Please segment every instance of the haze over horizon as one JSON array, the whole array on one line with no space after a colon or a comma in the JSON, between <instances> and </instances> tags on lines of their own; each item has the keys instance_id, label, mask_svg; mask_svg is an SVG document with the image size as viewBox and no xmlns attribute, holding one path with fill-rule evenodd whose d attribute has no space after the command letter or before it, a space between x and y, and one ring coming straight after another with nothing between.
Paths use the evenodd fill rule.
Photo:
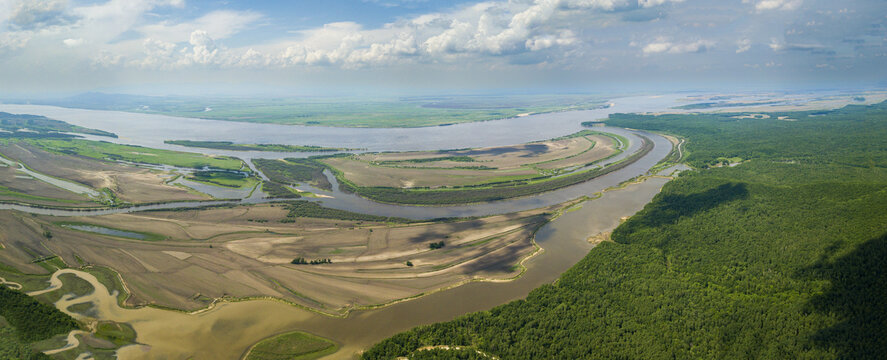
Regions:
<instances>
[{"instance_id":1,"label":"haze over horizon","mask_svg":"<svg viewBox=\"0 0 887 360\"><path fill-rule=\"evenodd\" d=\"M692 0L570 0L498 1L350 0L333 4L312 2L161 0L0 0L0 95L29 96L97 91L148 94L258 94L289 91L306 94L467 92L506 88L515 91L616 91L710 89L771 89L867 87L887 85L887 67L882 66L887 52L887 14L884 1L764 0L706 1Z\"/></svg>"}]
</instances>

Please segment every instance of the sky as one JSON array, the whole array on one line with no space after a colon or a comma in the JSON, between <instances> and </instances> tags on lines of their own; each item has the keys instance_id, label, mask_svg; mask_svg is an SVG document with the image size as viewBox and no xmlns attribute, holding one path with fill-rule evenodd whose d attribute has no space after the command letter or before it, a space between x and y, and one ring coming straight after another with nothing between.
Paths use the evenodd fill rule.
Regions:
<instances>
[{"instance_id":1,"label":"sky","mask_svg":"<svg viewBox=\"0 0 887 360\"><path fill-rule=\"evenodd\" d=\"M887 87L887 0L514 0L492 1L374 0L325 1L153 0L0 0L0 94L33 95L98 91L149 94L253 94L281 92L308 94L342 93L349 94L509 91L514 92L612 92L711 89L779 89Z\"/></svg>"}]
</instances>

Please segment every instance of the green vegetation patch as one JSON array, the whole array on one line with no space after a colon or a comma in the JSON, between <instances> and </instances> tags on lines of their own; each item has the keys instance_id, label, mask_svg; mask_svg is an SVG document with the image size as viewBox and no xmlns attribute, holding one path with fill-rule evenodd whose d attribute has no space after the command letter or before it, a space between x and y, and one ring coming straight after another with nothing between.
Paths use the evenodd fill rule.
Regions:
<instances>
[{"instance_id":1,"label":"green vegetation patch","mask_svg":"<svg viewBox=\"0 0 887 360\"><path fill-rule=\"evenodd\" d=\"M121 161L146 164L163 165L200 169L207 168L237 171L243 169L243 164L241 160L235 158L223 156L209 156L201 154L149 148L138 146L116 144L102 141L93 141L77 139L64 140L50 139L28 139L29 142L46 150L57 153L83 156L102 160Z\"/></svg>"},{"instance_id":2,"label":"green vegetation patch","mask_svg":"<svg viewBox=\"0 0 887 360\"><path fill-rule=\"evenodd\" d=\"M247 173L243 172L221 171L206 170L202 171L197 171L187 176L187 179L207 184L231 188L237 188L252 187L256 185L258 181L254 177Z\"/></svg>"},{"instance_id":3,"label":"green vegetation patch","mask_svg":"<svg viewBox=\"0 0 887 360\"><path fill-rule=\"evenodd\" d=\"M803 113L792 113L792 124L764 119L730 120L714 115L649 116L613 115L618 125L664 131L687 137L691 160L700 166L735 156L747 159L740 166L711 168L684 174L667 184L651 203L613 232L612 241L600 244L556 282L533 290L527 298L443 323L419 327L379 343L362 355L364 359L387 359L410 354L422 347L443 344L470 346L504 359L675 359L737 359L880 359L887 349L887 209L887 103L868 107L850 106L823 117L805 117Z\"/></svg>"},{"instance_id":4,"label":"green vegetation patch","mask_svg":"<svg viewBox=\"0 0 887 360\"><path fill-rule=\"evenodd\" d=\"M286 219L282 220L283 222L292 221L298 217L322 218L333 219L359 221L388 222L396 222L403 223L412 222L412 220L403 218L379 216L352 212L348 211L329 208L324 207L317 203L303 200L297 200L287 204L286 208L289 212Z\"/></svg>"},{"instance_id":5,"label":"green vegetation patch","mask_svg":"<svg viewBox=\"0 0 887 360\"><path fill-rule=\"evenodd\" d=\"M301 332L291 332L272 337L261 341L250 350L246 358L248 360L309 360L318 358L333 353L338 349L338 345L331 341L324 338Z\"/></svg>"},{"instance_id":6,"label":"green vegetation patch","mask_svg":"<svg viewBox=\"0 0 887 360\"><path fill-rule=\"evenodd\" d=\"M271 181L283 184L293 185L301 183L310 183L314 186L323 189L331 190L331 185L322 172L327 166L313 159L288 158L281 160L259 159L253 159L253 162L259 170L267 176Z\"/></svg>"},{"instance_id":7,"label":"green vegetation patch","mask_svg":"<svg viewBox=\"0 0 887 360\"><path fill-rule=\"evenodd\" d=\"M119 275L114 271L109 268L98 266L91 266L83 269L83 271L89 273L97 278L99 282L107 288L109 292L113 293L116 292L118 304L122 307L129 294Z\"/></svg>"},{"instance_id":8,"label":"green vegetation patch","mask_svg":"<svg viewBox=\"0 0 887 360\"><path fill-rule=\"evenodd\" d=\"M96 327L95 335L96 337L110 341L117 346L121 346L126 344L135 343L136 332L129 324L110 321L100 321Z\"/></svg>"},{"instance_id":9,"label":"green vegetation patch","mask_svg":"<svg viewBox=\"0 0 887 360\"><path fill-rule=\"evenodd\" d=\"M62 287L56 290L35 296L34 298L39 301L46 304L53 304L67 294L71 294L77 297L84 296L92 293L94 289L90 283L72 274L62 274L58 277L62 282Z\"/></svg>"},{"instance_id":10,"label":"green vegetation patch","mask_svg":"<svg viewBox=\"0 0 887 360\"><path fill-rule=\"evenodd\" d=\"M237 144L227 141L203 141L181 140L167 140L163 143L191 147L242 151L257 151L280 152L329 152L353 150L354 149L325 147L320 146L304 145L268 144Z\"/></svg>"},{"instance_id":11,"label":"green vegetation patch","mask_svg":"<svg viewBox=\"0 0 887 360\"><path fill-rule=\"evenodd\" d=\"M262 183L262 191L269 195L270 197L275 198L299 198L302 196L292 189L280 184L275 182L266 181Z\"/></svg>"},{"instance_id":12,"label":"green vegetation patch","mask_svg":"<svg viewBox=\"0 0 887 360\"><path fill-rule=\"evenodd\" d=\"M43 116L22 114L13 114L4 112L0 112L0 130L4 130L12 133L0 132L0 137L42 137L52 137L56 136L61 137L66 137L71 136L61 133L76 133L117 138L116 134L100 130L87 128L74 125L61 121L48 118Z\"/></svg>"},{"instance_id":13,"label":"green vegetation patch","mask_svg":"<svg viewBox=\"0 0 887 360\"><path fill-rule=\"evenodd\" d=\"M29 343L20 340L15 329L11 326L0 316L0 359L31 360L38 360L51 359L50 357L33 349Z\"/></svg>"},{"instance_id":14,"label":"green vegetation patch","mask_svg":"<svg viewBox=\"0 0 887 360\"><path fill-rule=\"evenodd\" d=\"M5 286L0 286L0 314L10 326L14 328L18 339L28 343L47 339L58 334L65 334L80 327L74 319L50 305L45 304L19 291L10 289Z\"/></svg>"}]
</instances>

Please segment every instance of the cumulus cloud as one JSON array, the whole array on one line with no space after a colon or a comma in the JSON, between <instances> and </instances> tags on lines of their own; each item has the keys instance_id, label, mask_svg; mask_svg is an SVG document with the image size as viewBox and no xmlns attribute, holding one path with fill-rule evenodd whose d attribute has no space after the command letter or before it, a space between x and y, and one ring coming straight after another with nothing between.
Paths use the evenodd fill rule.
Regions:
<instances>
[{"instance_id":1,"label":"cumulus cloud","mask_svg":"<svg viewBox=\"0 0 887 360\"><path fill-rule=\"evenodd\" d=\"M215 10L193 19L175 21L168 17L150 22L146 15L161 7L183 7L184 0L108 0L70 8L65 0L27 0L19 3L13 22L24 24L45 24L56 18L72 19L68 26L56 32L56 40L69 47L95 46L94 64L126 65L141 68L170 69L191 66L273 66L277 67L335 65L346 67L356 67L414 62L427 63L446 62L465 57L494 57L522 56L523 62L548 59L547 55L521 56L530 53L548 53L581 45L583 41L575 30L575 25L590 16L612 12L627 12L680 2L684 0L529 0L517 1L495 0L457 7L448 11L403 18L377 28L367 29L355 22L337 22L298 32L291 39L278 39L274 42L232 49L223 46L225 39L252 27L264 19L262 14L252 11ZM22 48L32 35L20 30L15 36L4 34L0 46L7 48ZM675 44L672 52L688 51Z\"/></svg>"},{"instance_id":2,"label":"cumulus cloud","mask_svg":"<svg viewBox=\"0 0 887 360\"><path fill-rule=\"evenodd\" d=\"M67 6L67 0L22 0L5 5L11 10L8 16L8 20L15 28L27 30L31 30L62 23L67 21L63 13ZM4 20L0 17L0 21Z\"/></svg>"}]
</instances>

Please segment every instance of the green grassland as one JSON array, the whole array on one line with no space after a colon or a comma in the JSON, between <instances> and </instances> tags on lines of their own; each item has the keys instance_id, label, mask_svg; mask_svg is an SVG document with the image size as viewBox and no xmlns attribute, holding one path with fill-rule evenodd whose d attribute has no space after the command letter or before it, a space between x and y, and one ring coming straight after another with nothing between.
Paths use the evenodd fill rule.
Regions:
<instances>
[{"instance_id":1,"label":"green grassland","mask_svg":"<svg viewBox=\"0 0 887 360\"><path fill-rule=\"evenodd\" d=\"M291 332L269 338L260 342L252 348L246 358L246 360L307 360L316 359L334 352L338 349L338 345L326 339L301 332Z\"/></svg>"},{"instance_id":2,"label":"green grassland","mask_svg":"<svg viewBox=\"0 0 887 360\"><path fill-rule=\"evenodd\" d=\"M687 160L699 169L669 182L649 205L614 231L611 242L603 242L553 284L534 289L526 298L447 322L415 328L379 343L363 354L363 359L386 359L413 354L420 347L434 345L467 345L503 359L882 359L887 349L887 205L887 102L872 106L849 106L815 118L804 112L790 113L793 123L772 119L735 119L721 115L613 115L607 124L667 132L687 138ZM744 158L739 166L704 168L723 158Z\"/></svg>"},{"instance_id":3,"label":"green grassland","mask_svg":"<svg viewBox=\"0 0 887 360\"><path fill-rule=\"evenodd\" d=\"M352 150L345 148L335 148L318 146L304 145L265 144L237 144L226 141L203 141L181 140L167 140L163 143L191 147L242 151L257 151L280 152L330 152Z\"/></svg>"},{"instance_id":4,"label":"green grassland","mask_svg":"<svg viewBox=\"0 0 887 360\"><path fill-rule=\"evenodd\" d=\"M198 171L187 176L187 179L207 184L232 188L243 188L247 187L251 188L258 184L259 180L255 177L242 173L237 173L225 171Z\"/></svg>"},{"instance_id":5,"label":"green grassland","mask_svg":"<svg viewBox=\"0 0 887 360\"><path fill-rule=\"evenodd\" d=\"M122 161L147 164L166 165L199 169L206 167L227 170L240 170L244 166L242 161L235 158L222 156L212 157L201 154L158 149L127 145L116 144L102 141L94 141L75 139L68 140L50 139L28 139L20 141L27 141L46 150L57 153L83 156L103 160Z\"/></svg>"},{"instance_id":6,"label":"green grassland","mask_svg":"<svg viewBox=\"0 0 887 360\"><path fill-rule=\"evenodd\" d=\"M133 328L128 324L109 321L101 321L96 325L95 335L96 337L108 340L112 342L117 346L121 346L127 344L135 343L136 334Z\"/></svg>"},{"instance_id":7,"label":"green grassland","mask_svg":"<svg viewBox=\"0 0 887 360\"><path fill-rule=\"evenodd\" d=\"M508 118L523 114L596 108L607 103L602 98L590 95L532 95L405 97L299 97L266 99L194 97L157 97L90 93L69 98L31 103L79 108L149 113L230 121L285 124L290 125L315 125L349 127L409 127L432 126Z\"/></svg>"}]
</instances>

